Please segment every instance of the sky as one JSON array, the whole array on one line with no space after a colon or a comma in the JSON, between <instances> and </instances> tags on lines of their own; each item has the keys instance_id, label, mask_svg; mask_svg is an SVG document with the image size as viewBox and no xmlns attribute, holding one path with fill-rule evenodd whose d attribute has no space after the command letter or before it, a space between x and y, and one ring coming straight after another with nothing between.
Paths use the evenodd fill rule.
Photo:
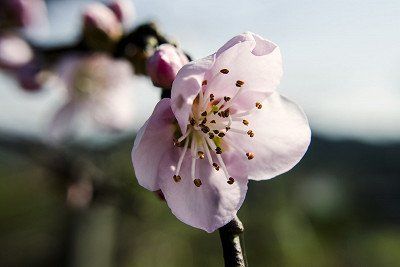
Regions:
<instances>
[{"instance_id":1,"label":"sky","mask_svg":"<svg viewBox=\"0 0 400 267\"><path fill-rule=\"evenodd\" d=\"M284 66L284 76L279 91L302 106L308 116L314 132L334 138L358 139L373 142L400 141L400 79L399 75L400 63L400 1L373 1L369 0L327 1L323 0L305 1L262 1L214 0L192 1L135 0L136 24L151 20L156 21L164 33L174 38L195 58L201 58L214 52L232 37L245 31L252 31L279 45L282 51ZM62 101L62 97L49 89L34 96L18 91L12 81L0 75L0 127L37 132L45 128L51 115ZM49 35L38 38L41 42L48 43L70 42L79 32L81 7L90 1L66 0L51 1L49 6L50 20ZM159 92L145 78L138 78L135 92L133 96L137 112L136 128L146 120L159 98Z\"/></svg>"}]
</instances>

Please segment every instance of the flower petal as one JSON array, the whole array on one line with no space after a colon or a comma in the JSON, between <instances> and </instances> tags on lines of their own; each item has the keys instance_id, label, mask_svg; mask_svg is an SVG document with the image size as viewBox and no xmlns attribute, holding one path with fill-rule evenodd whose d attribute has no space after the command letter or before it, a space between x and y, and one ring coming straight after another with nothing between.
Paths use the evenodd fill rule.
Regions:
<instances>
[{"instance_id":1,"label":"flower petal","mask_svg":"<svg viewBox=\"0 0 400 267\"><path fill-rule=\"evenodd\" d=\"M158 102L151 116L138 133L132 151L132 161L139 184L149 190L154 191L159 189L158 180L158 171L157 167L166 151L173 149L173 143L174 125L173 127L174 117L170 105L170 99L166 98Z\"/></svg>"},{"instance_id":2,"label":"flower petal","mask_svg":"<svg viewBox=\"0 0 400 267\"><path fill-rule=\"evenodd\" d=\"M226 96L233 97L239 89L241 90L233 105L237 110L246 110L253 107L245 104L249 102L242 99L248 98L249 92L256 92L259 98L258 101L262 101L272 93L280 82L282 75L282 60L279 47L271 42L262 38L255 34L248 32L233 38L224 45L216 54L216 59L214 64L206 76L208 81L208 93L213 93L216 99ZM219 72L226 68L229 72L225 74ZM237 84L238 80L244 84L238 86Z\"/></svg>"},{"instance_id":3,"label":"flower petal","mask_svg":"<svg viewBox=\"0 0 400 267\"><path fill-rule=\"evenodd\" d=\"M301 108L291 101L275 92L262 103L262 109L256 110L246 118L250 122L248 128L254 131L254 137L252 138L228 131L227 137L246 152L251 152L255 155L254 159L248 161L244 156L242 160L248 162L248 168L243 170L249 175L249 179L258 180L270 179L289 170L298 163L305 153L309 145L311 138L311 133L307 119Z\"/></svg>"},{"instance_id":4,"label":"flower petal","mask_svg":"<svg viewBox=\"0 0 400 267\"><path fill-rule=\"evenodd\" d=\"M179 125L181 129L182 134L186 133L186 128L188 123L188 119L190 114L192 110L192 105L194 100L200 91L202 82L206 71L211 68L211 67L214 62L214 54L207 57L199 60L193 61L183 66L179 71L173 83L171 93L171 107L174 113Z\"/></svg>"},{"instance_id":5,"label":"flower petal","mask_svg":"<svg viewBox=\"0 0 400 267\"><path fill-rule=\"evenodd\" d=\"M52 140L53 141L57 142L61 140L67 136L72 134L74 130L72 126L73 126L75 120L76 114L80 113L81 107L80 103L74 101L70 101L65 104L57 111L50 124L49 129L49 135Z\"/></svg>"},{"instance_id":6,"label":"flower petal","mask_svg":"<svg viewBox=\"0 0 400 267\"><path fill-rule=\"evenodd\" d=\"M179 156L179 152L176 148L175 150L165 154L159 167L160 187L173 214L181 221L194 227L202 229L210 233L221 227L233 219L243 202L247 191L247 179L236 179L232 185L229 185L225 176L222 170L216 171L209 165L206 159L196 161L196 169L195 176L201 179L202 184L199 188L195 186L191 177L191 157L188 153L184 160L180 171L181 181L175 182L173 178L174 173Z\"/></svg>"}]
</instances>

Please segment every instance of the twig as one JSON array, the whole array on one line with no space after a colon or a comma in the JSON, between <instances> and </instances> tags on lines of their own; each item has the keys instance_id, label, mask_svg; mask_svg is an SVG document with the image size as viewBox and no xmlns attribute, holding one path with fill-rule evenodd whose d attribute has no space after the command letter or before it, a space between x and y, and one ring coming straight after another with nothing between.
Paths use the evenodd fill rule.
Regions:
<instances>
[{"instance_id":1,"label":"twig","mask_svg":"<svg viewBox=\"0 0 400 267\"><path fill-rule=\"evenodd\" d=\"M224 226L219 229L219 232L223 250L223 254L225 262L225 267L246 267L248 266L246 257L245 253L243 236L244 228L242 223L236 215L233 220Z\"/></svg>"}]
</instances>

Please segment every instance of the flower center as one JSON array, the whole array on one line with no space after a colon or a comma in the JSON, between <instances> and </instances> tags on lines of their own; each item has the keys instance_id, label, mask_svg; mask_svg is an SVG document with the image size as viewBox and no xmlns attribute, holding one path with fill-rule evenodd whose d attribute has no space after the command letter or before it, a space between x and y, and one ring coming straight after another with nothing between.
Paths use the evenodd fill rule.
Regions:
<instances>
[{"instance_id":1,"label":"flower center","mask_svg":"<svg viewBox=\"0 0 400 267\"><path fill-rule=\"evenodd\" d=\"M254 138L254 132L249 128L250 122L245 117L258 109L263 108L260 102L255 103L255 107L250 110L239 113L231 108L238 96L241 94L245 84L244 81L237 80L235 84L236 91L232 97L225 96L217 100L207 85L209 81L205 80L202 83L202 88L194 101L188 123L186 133L174 141L174 145L182 148L181 154L173 178L175 182L179 182L182 178L179 174L187 150L190 149L191 157L191 177L195 186L199 187L203 184L201 178L195 177L196 161L207 159L209 164L218 172L222 168L228 184L232 185L236 180L230 175L225 163L221 155L226 151L233 150L249 160L253 159L255 156L253 152L245 151L236 145L229 137L233 134L239 134ZM229 69L222 69L217 75L225 75L229 73Z\"/></svg>"}]
</instances>

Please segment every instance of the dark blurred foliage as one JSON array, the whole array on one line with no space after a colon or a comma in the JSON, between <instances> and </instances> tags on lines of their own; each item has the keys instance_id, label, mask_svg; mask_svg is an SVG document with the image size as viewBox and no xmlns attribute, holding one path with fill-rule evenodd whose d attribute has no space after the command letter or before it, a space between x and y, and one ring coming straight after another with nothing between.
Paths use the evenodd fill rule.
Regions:
<instances>
[{"instance_id":1,"label":"dark blurred foliage","mask_svg":"<svg viewBox=\"0 0 400 267\"><path fill-rule=\"evenodd\" d=\"M0 151L0 266L86 266L222 266L223 262L218 233L209 234L183 224L174 217L166 205L155 195L139 186L134 178L130 160L131 141L98 157L96 164L106 170L103 178L117 193L94 192L92 201L90 183L79 183L70 185L60 178L21 155L16 155L4 150ZM250 182L248 196L238 215L245 225L245 237L247 254L250 266L398 266L400 262L400 144L374 145L360 143L353 141L332 141L315 137L303 162L286 174L266 182Z\"/></svg>"}]
</instances>

